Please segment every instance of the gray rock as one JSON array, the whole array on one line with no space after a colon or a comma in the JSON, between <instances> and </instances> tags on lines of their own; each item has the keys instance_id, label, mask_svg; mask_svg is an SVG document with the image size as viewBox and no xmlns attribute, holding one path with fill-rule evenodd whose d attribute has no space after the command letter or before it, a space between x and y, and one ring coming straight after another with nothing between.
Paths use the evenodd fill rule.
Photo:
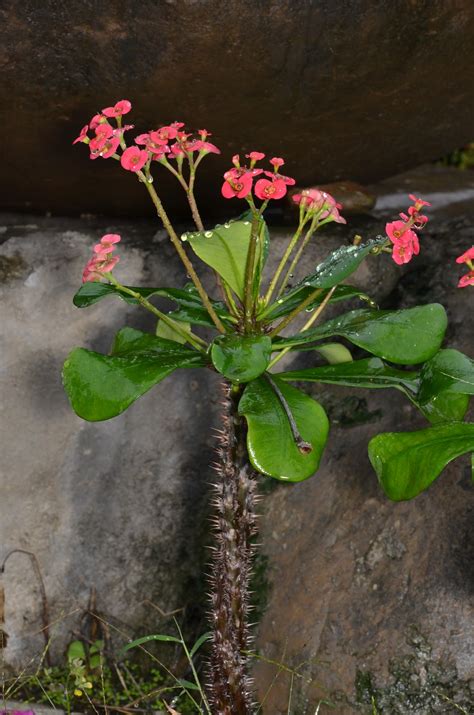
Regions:
<instances>
[{"instance_id":1,"label":"gray rock","mask_svg":"<svg viewBox=\"0 0 474 715\"><path fill-rule=\"evenodd\" d=\"M113 299L81 311L72 306L72 297L80 282L81 271L94 243L108 228L96 229L83 222L37 220L36 228L16 228L12 217L0 252L5 281L1 284L2 326L2 496L0 502L0 562L10 549L21 548L34 552L40 563L49 602L54 655L58 656L87 606L91 589L97 590L97 608L126 635L152 633L162 620L147 600L166 612L187 606L192 609L196 590L187 592L202 570L202 532L206 527L206 496L212 452L216 383L207 371L182 370L140 399L132 408L112 421L90 424L74 416L61 384L61 365L72 347L80 345L107 352L115 331L125 324L153 331L153 319ZM10 637L4 656L9 664L19 665L43 647L40 597L28 557L15 553L7 563L4 575L6 630ZM169 249L151 227L118 226L124 240L120 246L122 279L130 284L168 285L183 279L176 262L169 260ZM154 262L148 260L151 249L155 252Z\"/></svg>"}]
</instances>

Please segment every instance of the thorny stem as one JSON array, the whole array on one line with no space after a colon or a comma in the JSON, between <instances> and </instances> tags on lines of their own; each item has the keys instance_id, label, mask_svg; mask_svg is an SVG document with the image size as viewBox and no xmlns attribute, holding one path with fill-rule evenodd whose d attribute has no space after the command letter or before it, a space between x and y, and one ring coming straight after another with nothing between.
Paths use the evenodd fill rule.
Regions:
<instances>
[{"instance_id":1,"label":"thorny stem","mask_svg":"<svg viewBox=\"0 0 474 715\"><path fill-rule=\"evenodd\" d=\"M238 415L238 404L242 387L233 387L226 383L224 387L223 410L223 426L219 433L218 463L216 467L218 479L214 486L215 526L216 545L213 550L211 584L211 618L213 631L212 646L209 667L209 697L214 715L251 715L253 707L248 666L249 634L247 620L249 609L249 584L253 551L251 540L256 531L256 521L255 508L257 500L254 474L248 460L244 422Z\"/></svg>"},{"instance_id":2,"label":"thorny stem","mask_svg":"<svg viewBox=\"0 0 474 715\"><path fill-rule=\"evenodd\" d=\"M137 174L146 187L149 193L158 215L162 221L165 228L174 246L198 292L205 307L219 332L224 333L226 332L225 328L212 305L210 299L205 290L172 225L160 200L152 184L148 182L146 177L140 170Z\"/></svg>"},{"instance_id":3,"label":"thorny stem","mask_svg":"<svg viewBox=\"0 0 474 715\"><path fill-rule=\"evenodd\" d=\"M140 305L151 312L184 338L188 342L192 344L198 351L206 353L207 344L204 340L195 334L182 328L178 321L172 319L157 308L145 298L135 291L118 283L112 274L109 273L105 275L111 283L120 291L134 297Z\"/></svg>"},{"instance_id":4,"label":"thorny stem","mask_svg":"<svg viewBox=\"0 0 474 715\"><path fill-rule=\"evenodd\" d=\"M311 326L321 314L330 300L330 299L336 288L334 285L327 294L324 299L319 306L314 312L310 319L305 323L299 332L302 332L310 328ZM269 364L268 368L269 368L276 364L291 348L290 345L279 352L275 357Z\"/></svg>"}]
</instances>

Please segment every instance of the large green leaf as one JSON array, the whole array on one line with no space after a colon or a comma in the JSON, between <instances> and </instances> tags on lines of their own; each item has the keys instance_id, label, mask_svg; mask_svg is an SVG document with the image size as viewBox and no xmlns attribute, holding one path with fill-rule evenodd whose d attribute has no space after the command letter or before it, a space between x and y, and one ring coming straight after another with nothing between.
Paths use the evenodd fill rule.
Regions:
<instances>
[{"instance_id":1,"label":"large green leaf","mask_svg":"<svg viewBox=\"0 0 474 715\"><path fill-rule=\"evenodd\" d=\"M365 388L395 388L409 391L415 396L418 385L418 372L407 372L395 369L387 365L378 358L374 357L355 361L285 372L278 375L280 379L287 381L305 381Z\"/></svg>"},{"instance_id":2,"label":"large green leaf","mask_svg":"<svg viewBox=\"0 0 474 715\"><path fill-rule=\"evenodd\" d=\"M470 395L474 395L474 361L459 351L452 349L442 349L424 365L421 371L421 381L418 396L420 403L424 403L441 393L446 392Z\"/></svg>"},{"instance_id":3,"label":"large green leaf","mask_svg":"<svg viewBox=\"0 0 474 715\"><path fill-rule=\"evenodd\" d=\"M127 287L147 299L154 295L171 299L179 306L179 310L173 312L173 318L180 321L209 326L215 326L203 304L196 289L191 283L183 289L171 288L163 288ZM73 302L76 307L83 308L88 307L109 296L115 296L130 304L138 305L137 299L121 291L112 284L97 282L89 282L82 285L73 298ZM223 320L229 320L230 316L221 302L212 302L213 306L219 316Z\"/></svg>"},{"instance_id":4,"label":"large green leaf","mask_svg":"<svg viewBox=\"0 0 474 715\"><path fill-rule=\"evenodd\" d=\"M293 381L305 381L353 387L370 388L396 388L404 393L432 424L436 424L462 420L466 413L468 405L468 396L452 393L446 391L434 396L428 401L421 405L416 395L420 383L419 372L398 370L384 363L378 358L369 358L335 365L324 366L280 373L279 377L284 380Z\"/></svg>"},{"instance_id":5,"label":"large green leaf","mask_svg":"<svg viewBox=\"0 0 474 715\"><path fill-rule=\"evenodd\" d=\"M198 257L215 270L226 282L241 300L244 295L244 279L251 234L251 221L235 221L216 226L213 230L183 234ZM262 228L257 255L257 269L261 265L266 247L265 234Z\"/></svg>"},{"instance_id":6,"label":"large green leaf","mask_svg":"<svg viewBox=\"0 0 474 715\"><path fill-rule=\"evenodd\" d=\"M290 481L301 481L311 476L317 470L328 435L329 423L323 408L320 404L299 390L286 384L275 376L270 377L281 396L279 396L265 376L261 376L246 386L239 404L239 413L245 416L248 426L247 443L250 460L255 468L262 473L278 479ZM293 431L282 397L294 421L295 425ZM298 436L294 430L298 431L300 438L308 444L297 446Z\"/></svg>"},{"instance_id":7,"label":"large green leaf","mask_svg":"<svg viewBox=\"0 0 474 715\"><path fill-rule=\"evenodd\" d=\"M295 300L299 304L308 294L308 288L313 290L317 288L328 289L340 283L355 271L366 257L372 252L388 240L383 236L378 236L358 245L342 246L330 254L322 263L318 265L313 273L307 276L292 289L282 296L282 301L281 305L290 300Z\"/></svg>"},{"instance_id":8,"label":"large green leaf","mask_svg":"<svg viewBox=\"0 0 474 715\"><path fill-rule=\"evenodd\" d=\"M452 423L428 428L420 431L405 433L385 433L377 435L369 443L369 457L384 490L389 498L396 501L411 499L430 486L449 462L465 453L474 451L474 424L464 423Z\"/></svg>"},{"instance_id":9,"label":"large green leaf","mask_svg":"<svg viewBox=\"0 0 474 715\"><path fill-rule=\"evenodd\" d=\"M270 337L264 335L258 336L226 335L220 335L212 342L211 355L214 366L218 371L230 380L236 383L248 382L256 378L265 371L270 361L272 349Z\"/></svg>"},{"instance_id":10,"label":"large green leaf","mask_svg":"<svg viewBox=\"0 0 474 715\"><path fill-rule=\"evenodd\" d=\"M307 344L319 339L335 335L343 336L356 345L380 357L395 363L406 364L417 364L429 359L438 351L444 336L447 324L446 312L441 304L430 304L403 310L388 311L370 310L366 309L350 311L319 326L289 338L283 337L274 340L274 346L280 348Z\"/></svg>"},{"instance_id":11,"label":"large green leaf","mask_svg":"<svg viewBox=\"0 0 474 715\"><path fill-rule=\"evenodd\" d=\"M306 286L299 289L297 293L284 295L259 313L259 319L264 319L270 321L288 314L297 307L315 290L312 286ZM336 287L329 301L333 303L358 297L361 300L368 302L372 305L372 300L367 294L352 286L348 285L341 285ZM307 312L311 312L315 308L322 302L327 294L329 289L322 291L307 308Z\"/></svg>"},{"instance_id":12,"label":"large green leaf","mask_svg":"<svg viewBox=\"0 0 474 715\"><path fill-rule=\"evenodd\" d=\"M176 369L182 367L203 366L205 362L201 354L178 343L125 327L116 335L112 355L104 355L81 348L73 349L64 364L63 375L64 385L74 411L82 418L89 421L101 421L117 416L138 398Z\"/></svg>"}]
</instances>

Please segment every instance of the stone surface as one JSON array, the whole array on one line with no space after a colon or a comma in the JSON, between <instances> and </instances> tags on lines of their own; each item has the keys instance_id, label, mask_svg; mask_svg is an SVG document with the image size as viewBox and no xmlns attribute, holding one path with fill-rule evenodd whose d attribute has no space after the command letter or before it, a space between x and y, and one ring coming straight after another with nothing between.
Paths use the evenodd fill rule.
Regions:
<instances>
[{"instance_id":1,"label":"stone surface","mask_svg":"<svg viewBox=\"0 0 474 715\"><path fill-rule=\"evenodd\" d=\"M0 101L2 176L0 184L0 207L37 211L133 214L152 213L143 189L111 161L89 162L85 148L71 146L71 141L94 112L122 97L130 98L135 106L132 120L140 132L179 118L193 127L209 127L224 157L207 159L200 188L205 213L222 211L224 203L219 197L220 177L235 152L256 149L288 158L287 170L302 185L339 180L373 181L434 158L472 140L473 105L471 48L474 37L474 7L469 0L452 3L417 0L348 3L341 0L286 0L261 4L248 0L232 3L210 0L119 2L56 3L13 0L0 8L0 35L2 78ZM168 176L159 182L167 202L176 202Z\"/></svg>"},{"instance_id":2,"label":"stone surface","mask_svg":"<svg viewBox=\"0 0 474 715\"><path fill-rule=\"evenodd\" d=\"M321 390L308 388L326 406L333 425L326 453L319 473L303 484L277 486L266 499L262 528L263 551L268 560L271 595L259 632L258 646L263 657L298 670L292 684L292 712L298 715L312 715L320 701L329 700L336 708L321 704L320 713L347 715L372 712L371 696L382 714L416 714L472 712L474 668L474 545L472 534L474 499L468 458L455 460L428 491L410 503L392 503L383 496L367 456L367 442L377 432L416 429L426 424L399 393L325 387ZM447 343L472 355L474 327L473 294L455 288L461 271L453 259L471 245L474 232L474 186L472 174L427 167L376 186L379 197L377 219L383 223L404 204L409 189L435 203L432 219L422 238L422 251L381 299L382 307L410 306L420 302L440 301L446 306L450 321ZM265 697L264 712L273 715L287 714L291 676L277 667L261 660L254 671L261 701ZM298 357L298 366L310 366L311 356Z\"/></svg>"},{"instance_id":3,"label":"stone surface","mask_svg":"<svg viewBox=\"0 0 474 715\"><path fill-rule=\"evenodd\" d=\"M179 281L177 261L170 260L170 249L151 225L94 226L88 222L42 220L35 223L4 215L0 265L4 271L1 287L2 323L2 395L1 420L2 448L0 517L0 562L11 548L22 548L34 552L40 563L49 602L54 657L63 652L66 640L77 627L93 587L97 592L97 609L125 634L153 632L162 620L148 600L167 612L183 606L192 611L201 576L202 532L206 529L205 510L216 396L210 371L182 370L140 399L133 408L110 422L86 423L73 414L61 384L61 365L72 347L80 345L106 352L117 329L124 325L154 330L152 320L115 299L82 311L72 306L72 297L79 284L82 268L94 242L107 230L123 233L121 275L128 284L168 285ZM39 589L27 556L16 554L8 560L4 574L6 631L10 636L5 656L9 664L24 663L42 650ZM151 249L160 260L147 261Z\"/></svg>"}]
</instances>

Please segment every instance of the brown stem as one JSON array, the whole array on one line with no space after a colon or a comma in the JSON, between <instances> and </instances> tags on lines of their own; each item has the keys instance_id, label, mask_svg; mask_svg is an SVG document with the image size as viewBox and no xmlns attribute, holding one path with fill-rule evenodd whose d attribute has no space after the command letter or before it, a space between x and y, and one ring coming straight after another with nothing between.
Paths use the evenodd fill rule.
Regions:
<instances>
[{"instance_id":1,"label":"brown stem","mask_svg":"<svg viewBox=\"0 0 474 715\"><path fill-rule=\"evenodd\" d=\"M253 701L248 672L248 653L250 636L248 627L249 591L253 550L251 540L256 531L256 519L255 508L257 500L255 476L248 460L244 424L238 413L238 401L242 390L226 384L224 388L222 429L219 433L218 463L216 467L218 478L214 488L215 517L214 521L216 542L213 552L211 584L211 617L213 632L212 648L209 666L209 697L213 713L217 715L250 715L253 711Z\"/></svg>"},{"instance_id":2,"label":"brown stem","mask_svg":"<svg viewBox=\"0 0 474 715\"><path fill-rule=\"evenodd\" d=\"M212 306L211 302L202 284L175 231L157 194L152 185L147 180L146 176L141 172L137 172L140 178L146 186L157 212L174 246L198 292L202 301L205 306L217 329L222 333L226 332L225 327Z\"/></svg>"}]
</instances>

